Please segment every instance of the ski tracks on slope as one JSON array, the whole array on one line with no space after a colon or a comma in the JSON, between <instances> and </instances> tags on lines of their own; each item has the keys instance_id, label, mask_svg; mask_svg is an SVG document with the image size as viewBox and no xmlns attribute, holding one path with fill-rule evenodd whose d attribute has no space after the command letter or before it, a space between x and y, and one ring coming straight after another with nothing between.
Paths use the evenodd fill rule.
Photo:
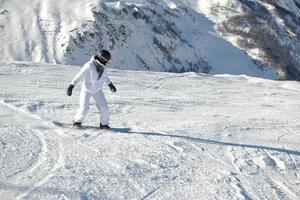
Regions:
<instances>
[{"instance_id":1,"label":"ski tracks on slope","mask_svg":"<svg viewBox=\"0 0 300 200\"><path fill-rule=\"evenodd\" d=\"M229 191L243 199L256 199L263 198L265 195L259 192L263 192L263 185L269 185L270 188L273 188L273 194L275 198L280 199L296 198L297 194L291 189L283 181L287 180L288 173L281 178L283 180L276 179L264 169L267 168L272 168L273 173L282 173L279 171L285 171L287 166L281 159L264 149L258 149L254 151L243 146L240 141L240 133L238 136L238 144L240 144L243 151L237 151L235 147L230 147L227 151L229 156L232 155L231 164L220 158L218 156L212 155L208 152L205 155L218 162L226 166L227 166L228 178L227 184L231 186L233 190ZM142 115L146 109L141 107L134 118L136 119L134 125L143 126L154 133L157 133L163 135L170 135L170 133L165 133L150 125L151 122L142 121ZM195 157L186 152L182 151L172 144L163 140L158 140L163 144L180 153L184 153L187 156ZM163 87L163 83L168 77L162 78L153 86L146 88L146 90L159 89ZM296 161L287 151L290 160L293 164L295 178L298 177L297 173L298 171ZM151 197L161 189L161 187L157 187L152 190L141 199L146 199ZM199 149L200 152L203 153L202 148L192 142L187 144ZM284 135L278 138L278 145L284 149L287 148L279 142L281 138L287 135ZM256 181L254 177L263 181ZM250 188L253 187L249 183L253 184L255 188ZM262 188L258 188L260 184Z\"/></svg>"},{"instance_id":2,"label":"ski tracks on slope","mask_svg":"<svg viewBox=\"0 0 300 200\"><path fill-rule=\"evenodd\" d=\"M136 110L135 107L128 108L122 104L117 106L116 109L111 111L116 113L117 120L121 125L123 127L130 127L133 135L137 130L131 129L134 128L136 126L145 125L140 119L141 116L144 111L144 106L140 110ZM157 187L151 189L145 188L136 180L130 177L130 175L126 175L127 182L134 187L136 191L138 191L141 197L141 200L147 199L151 197L156 193L162 189L170 185L175 182L177 178L173 180L166 182ZM119 158L114 157L114 159L106 161L111 167L119 171L124 168L125 163L121 164L123 161ZM153 89L159 89L163 86L163 82L167 79L173 77L171 76L169 77L162 78L154 85L146 88L146 90ZM132 162L137 162L145 164L155 169L160 167L150 162L143 160L136 159ZM173 151L179 152L180 150L176 149L173 145L166 142L160 140L160 144L169 148ZM120 118L120 113L124 114L130 119L137 119L130 122L125 122L121 116ZM80 143L80 145L96 153L100 153L98 150ZM153 128L146 125L146 128L149 130L156 132ZM146 135L140 134L138 135L148 138L150 137ZM128 117L133 114L135 117ZM158 132L162 134L164 133ZM191 155L186 155L189 156Z\"/></svg>"},{"instance_id":3,"label":"ski tracks on slope","mask_svg":"<svg viewBox=\"0 0 300 200\"><path fill-rule=\"evenodd\" d=\"M285 145L283 144L282 144L281 140L285 137L287 136L297 134L293 132L289 129L286 131L289 133L285 134L284 134L278 137L277 140L278 143L283 149L287 149ZM287 150L286 154L287 153L291 161L292 161L295 172L294 173L295 177L297 178L299 177L298 172L299 172L299 168L298 168L295 160L289 152Z\"/></svg>"},{"instance_id":4,"label":"ski tracks on slope","mask_svg":"<svg viewBox=\"0 0 300 200\"><path fill-rule=\"evenodd\" d=\"M232 165L234 166L235 172L230 174L231 180L229 183L233 185L236 189L240 191L240 195L245 199L251 199L270 198L283 200L288 199L293 199L297 198L297 194L289 187L286 181L289 175L288 168L285 163L283 158L281 154L276 153L274 154L264 149L256 149L255 151L242 147L243 151L236 151L236 147L230 147L226 154L230 156L232 161ZM291 162L293 166L293 173L296 178L298 177L297 175L298 169L295 161L288 151L286 151L288 158ZM265 194L263 189L266 184L272 189L273 193ZM284 134L278 138L278 145L285 150L287 148L282 144L280 143L280 139L285 136L290 134ZM240 139L240 134L238 134L238 143L241 144ZM275 178L273 174L281 174ZM277 157L277 155L281 157ZM249 185L248 183L252 183ZM252 189L257 188L254 190Z\"/></svg>"},{"instance_id":5,"label":"ski tracks on slope","mask_svg":"<svg viewBox=\"0 0 300 200\"><path fill-rule=\"evenodd\" d=\"M159 143L163 146L167 147L172 151L176 152L178 155L178 157L182 156L183 157L188 157L192 160L200 160L200 158L185 151L185 150L180 144L176 145L175 146L174 141L170 141L168 142L162 139L158 139ZM137 111L136 109L136 112L132 111L134 113L139 113L135 116L130 118L135 119L136 119L134 124L133 125L138 127L142 125L142 127L147 129L154 133L156 133L162 135L169 135L169 133L164 132L157 129L150 125L144 121L141 120L143 120L142 115L145 111L145 107L141 107L141 109ZM165 188L177 183L176 182L180 180L178 179L183 178L179 176L174 179L163 183L157 187L155 187L149 190L149 188L146 193L144 189L142 194L144 194L141 199L141 200L145 200L154 197L154 195ZM159 89L163 87L164 82L168 79L175 77L173 76L167 76L169 77L164 77L159 79L156 84L146 88L146 92L148 90ZM150 138L152 136L142 135L146 138ZM204 175L202 173L201 176L205 179ZM133 134L135 132L134 128L133 130ZM196 148L197 150L200 148ZM132 109L135 110L135 108ZM146 162L148 161L143 161Z\"/></svg>"},{"instance_id":6,"label":"ski tracks on slope","mask_svg":"<svg viewBox=\"0 0 300 200\"><path fill-rule=\"evenodd\" d=\"M104 163L108 164L111 168L112 169L118 171L122 170L124 167L124 165L119 164L116 162L113 161L119 161L117 162L121 163L121 160L118 158L110 158L105 157L105 161ZM130 185L137 191L141 194L141 195L145 193L145 190L138 184L137 184L135 180L129 176L125 174L124 173L125 178L128 183L128 185ZM91 147L93 146L88 146L77 140L76 139L76 143L82 147L96 154L101 155L102 155L100 151L96 148Z\"/></svg>"},{"instance_id":7,"label":"ski tracks on slope","mask_svg":"<svg viewBox=\"0 0 300 200\"><path fill-rule=\"evenodd\" d=\"M25 197L33 191L41 186L54 176L56 171L60 168L64 166L64 160L63 133L55 127L55 125L48 121L36 115L21 109L0 99L0 105L1 105L19 114L24 115L32 119L33 121L30 128L33 128L32 132L39 140L40 144L40 151L34 163L26 169L12 177L14 181L14 184L24 185L24 190L17 194L16 199L21 199Z\"/></svg>"}]
</instances>

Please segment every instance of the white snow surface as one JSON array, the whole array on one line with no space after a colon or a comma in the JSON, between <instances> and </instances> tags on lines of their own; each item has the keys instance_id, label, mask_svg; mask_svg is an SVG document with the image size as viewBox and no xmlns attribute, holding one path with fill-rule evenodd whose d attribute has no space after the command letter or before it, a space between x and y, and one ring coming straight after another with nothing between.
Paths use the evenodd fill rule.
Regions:
<instances>
[{"instance_id":1,"label":"white snow surface","mask_svg":"<svg viewBox=\"0 0 300 200\"><path fill-rule=\"evenodd\" d=\"M69 127L77 108L79 91L80 87L76 87L72 97L66 97L66 88L74 75L79 71L79 67L60 65L49 65L15 62L2 62L0 69L0 199L6 200L15 199L163 199L283 199L300 199L300 148L299 143L300 139L299 128L300 117L297 112L300 108L300 84L296 82L282 82L244 76L222 75L215 76L193 73L174 74L167 73L109 70L109 74L118 89L117 93L110 93L108 89L104 90L110 106L112 131L98 131L99 118L97 110L93 104L84 124L86 129L78 130Z\"/></svg>"}]
</instances>

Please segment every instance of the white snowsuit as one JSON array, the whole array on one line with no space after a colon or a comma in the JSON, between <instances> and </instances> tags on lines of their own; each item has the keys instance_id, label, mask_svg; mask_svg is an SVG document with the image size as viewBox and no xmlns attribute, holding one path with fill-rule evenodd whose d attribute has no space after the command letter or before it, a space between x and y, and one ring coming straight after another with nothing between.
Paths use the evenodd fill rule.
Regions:
<instances>
[{"instance_id":1,"label":"white snowsuit","mask_svg":"<svg viewBox=\"0 0 300 200\"><path fill-rule=\"evenodd\" d=\"M106 99L102 90L102 86L105 82L108 86L111 82L108 76L105 67L102 74L99 79L99 74L94 63L94 58L90 58L92 59L84 65L81 70L74 78L71 83L74 87L80 80L84 80L83 81L80 94L79 107L75 116L74 117L74 122L82 122L89 110L89 102L91 95L95 99L97 107L100 113L100 123L103 125L109 125L109 110Z\"/></svg>"}]
</instances>

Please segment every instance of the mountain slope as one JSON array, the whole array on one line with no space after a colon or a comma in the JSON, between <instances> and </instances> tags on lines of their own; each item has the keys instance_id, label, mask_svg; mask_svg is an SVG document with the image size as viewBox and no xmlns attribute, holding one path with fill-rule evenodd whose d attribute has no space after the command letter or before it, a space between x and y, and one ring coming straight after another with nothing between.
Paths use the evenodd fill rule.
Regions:
<instances>
[{"instance_id":1,"label":"mountain slope","mask_svg":"<svg viewBox=\"0 0 300 200\"><path fill-rule=\"evenodd\" d=\"M299 145L299 116L295 111L300 109L299 98L300 85L296 82L279 82L243 76L220 75L216 76L192 73L181 74L109 70L109 74L117 87L118 93L111 93L105 88L111 112L111 126L115 128L112 132L101 132L97 129L99 117L95 106L91 105L91 110L84 123L87 128L83 130L74 130L69 126L76 111L80 87L76 87L72 97L67 97L65 93L67 85L79 68L72 66L1 62L0 72L0 199L170 199L296 199L300 196L299 185L300 150Z\"/></svg>"},{"instance_id":2,"label":"mountain slope","mask_svg":"<svg viewBox=\"0 0 300 200\"><path fill-rule=\"evenodd\" d=\"M197 10L204 14L216 24L216 28L227 39L237 46L243 49L252 57L256 60L257 64L264 66L269 66L277 69L280 78L285 79L293 79L300 80L300 49L299 45L300 41L300 4L299 0L273 0L214 0L206 2L202 1L192 1L189 2L197 2Z\"/></svg>"},{"instance_id":3,"label":"mountain slope","mask_svg":"<svg viewBox=\"0 0 300 200\"><path fill-rule=\"evenodd\" d=\"M70 64L81 65L100 49L105 48L111 50L114 58L111 64L113 68L122 69L179 72L192 71L215 74L219 73L240 74L277 79L276 70L263 67L253 62L252 58L217 34L214 27L216 23L209 20L205 13L193 6L196 1L133 1L92 1L88 0L67 2L49 0L43 1L36 0L19 2L4 0L1 3L1 10L0 26L3 32L0 36L2 60L12 60Z\"/></svg>"}]
</instances>

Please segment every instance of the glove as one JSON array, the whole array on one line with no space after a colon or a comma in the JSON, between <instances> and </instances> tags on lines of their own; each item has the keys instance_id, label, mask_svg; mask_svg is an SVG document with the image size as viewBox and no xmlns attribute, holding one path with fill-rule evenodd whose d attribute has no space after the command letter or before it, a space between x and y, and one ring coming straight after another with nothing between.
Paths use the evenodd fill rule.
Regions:
<instances>
[{"instance_id":1,"label":"glove","mask_svg":"<svg viewBox=\"0 0 300 200\"><path fill-rule=\"evenodd\" d=\"M108 85L111 91L112 92L116 92L117 90L115 86L114 87L113 83L111 83Z\"/></svg>"},{"instance_id":2,"label":"glove","mask_svg":"<svg viewBox=\"0 0 300 200\"><path fill-rule=\"evenodd\" d=\"M70 84L67 90L67 95L70 96L72 95L72 91L74 87L74 85Z\"/></svg>"}]
</instances>

